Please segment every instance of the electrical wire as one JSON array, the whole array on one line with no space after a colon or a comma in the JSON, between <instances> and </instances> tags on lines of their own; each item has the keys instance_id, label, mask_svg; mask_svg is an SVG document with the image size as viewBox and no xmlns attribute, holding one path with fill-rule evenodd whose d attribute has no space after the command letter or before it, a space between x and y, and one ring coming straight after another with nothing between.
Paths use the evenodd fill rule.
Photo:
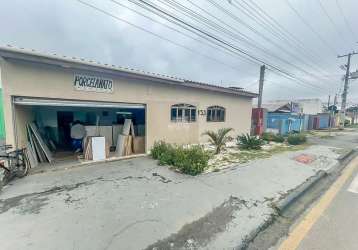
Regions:
<instances>
[{"instance_id":1,"label":"electrical wire","mask_svg":"<svg viewBox=\"0 0 358 250\"><path fill-rule=\"evenodd\" d=\"M358 41L356 33L355 33L347 19L341 6L339 2L339 0L336 0L336 4L343 18L347 28L349 30L353 37L355 41Z\"/></svg>"},{"instance_id":2,"label":"electrical wire","mask_svg":"<svg viewBox=\"0 0 358 250\"><path fill-rule=\"evenodd\" d=\"M160 0L156 0L167 6L177 11L181 11L184 15L190 18L193 18L197 20L198 17L201 17L198 21L212 29L218 32L220 32L224 34L237 41L235 34L234 34L229 31L225 30L224 31L221 29L226 29L221 26L219 26L220 30L216 29L218 25L215 23L213 23L216 26L213 28L212 21L208 19L207 19L194 11L189 9L186 7L178 3L174 0L166 0L164 1ZM250 41L244 40L251 46L276 59L280 60L280 61L297 69L305 74L309 75L321 81L323 79L311 73L287 60L280 57L274 54L269 51L249 42ZM206 20L206 23L203 23L203 20ZM242 38L238 40L242 41ZM288 50L287 53L291 53ZM210 23L208 25L208 22L212 22Z\"/></svg>"},{"instance_id":3,"label":"electrical wire","mask_svg":"<svg viewBox=\"0 0 358 250\"><path fill-rule=\"evenodd\" d=\"M157 34L137 25L130 22L124 19L114 15L107 11L88 3L81 0L76 0L76 1L93 9L117 20L125 23L133 27L142 31L150 34L156 37L178 46L190 51L193 53L197 54L197 51L193 50L192 49L177 43L160 35ZM287 73L274 68L270 70L276 70L273 72L280 74L286 78L291 80L295 82L300 85L304 86L303 84L302 82L292 76L288 73ZM205 53L204 56L206 57ZM309 87L307 86L305 86L305 87Z\"/></svg>"},{"instance_id":4,"label":"electrical wire","mask_svg":"<svg viewBox=\"0 0 358 250\"><path fill-rule=\"evenodd\" d=\"M192 25L175 16L172 15L162 10L148 1L140 0L135 1L131 0L128 1L135 3L140 2L146 5L154 10L166 15L176 21L186 25L195 31L199 32L203 34L208 37L208 38L221 43L227 48L227 47L247 56L252 59L262 64L264 64L270 67L281 74L282 75L288 76L290 79L294 79L302 84L305 84L306 86L310 86L321 90L321 88L317 86L300 79L296 76L295 75L284 70L275 65L268 63L257 57L252 55L246 51L210 33Z\"/></svg>"},{"instance_id":5,"label":"electrical wire","mask_svg":"<svg viewBox=\"0 0 358 250\"><path fill-rule=\"evenodd\" d=\"M335 31L339 37L344 37L346 39L344 35L338 27L336 23L334 21L332 17L331 17L326 9L323 4L321 0L317 0L318 4L320 7L320 8L327 18L331 24L333 29L334 31L335 29ZM346 40L347 43L350 43L350 41Z\"/></svg>"},{"instance_id":6,"label":"electrical wire","mask_svg":"<svg viewBox=\"0 0 358 250\"><path fill-rule=\"evenodd\" d=\"M338 51L329 45L321 35L314 29L312 25L306 21L306 20L298 11L290 2L289 0L285 0L285 1L290 9L292 10L301 21L301 22L305 24L306 26L318 39L319 40L325 45L327 49L335 54L338 54Z\"/></svg>"},{"instance_id":7,"label":"electrical wire","mask_svg":"<svg viewBox=\"0 0 358 250\"><path fill-rule=\"evenodd\" d=\"M285 43L290 43L290 41L286 38L280 34L270 25L265 22L265 21L261 20L261 18L256 12L249 9L239 2L238 1L239 6L234 3L234 1L229 1L230 4L249 18L251 19L275 37ZM299 61L303 64L310 68L315 68L323 73L328 73L323 70L317 65L312 63L308 64L305 60L291 52L293 50L288 50L284 49L283 51L288 54L293 58ZM315 75L306 71L307 70L302 70L302 68L298 69L300 70L307 74L313 75L313 77L320 79ZM279 48L282 49L281 45Z\"/></svg>"}]
</instances>

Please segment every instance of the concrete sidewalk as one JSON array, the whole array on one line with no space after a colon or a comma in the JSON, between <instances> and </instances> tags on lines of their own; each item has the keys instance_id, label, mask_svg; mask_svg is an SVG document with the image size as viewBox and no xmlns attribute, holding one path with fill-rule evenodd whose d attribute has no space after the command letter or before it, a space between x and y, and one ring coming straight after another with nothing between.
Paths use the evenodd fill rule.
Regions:
<instances>
[{"instance_id":1,"label":"concrete sidewalk","mask_svg":"<svg viewBox=\"0 0 358 250\"><path fill-rule=\"evenodd\" d=\"M281 198L322 169L328 169L337 163L338 152L327 146L312 146L304 151L282 153L271 158L255 161L245 165L241 165L218 172L192 177L176 173L162 166L157 166L155 161L148 158L139 158L125 161L108 163L62 171L32 175L14 182L9 186L5 187L0 195L0 241L3 249L166 249L190 249L194 248L215 249L228 249L238 246L250 232L262 224L274 212L270 205ZM310 164L298 163L293 158L303 153L316 156L316 160Z\"/></svg>"}]
</instances>

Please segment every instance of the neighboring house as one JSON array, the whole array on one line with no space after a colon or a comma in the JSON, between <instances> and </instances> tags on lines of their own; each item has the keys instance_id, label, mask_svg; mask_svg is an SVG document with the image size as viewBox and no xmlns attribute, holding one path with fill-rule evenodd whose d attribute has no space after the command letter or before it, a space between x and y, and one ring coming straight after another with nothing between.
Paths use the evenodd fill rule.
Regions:
<instances>
[{"instance_id":1,"label":"neighboring house","mask_svg":"<svg viewBox=\"0 0 358 250\"><path fill-rule=\"evenodd\" d=\"M263 108L267 108L269 112L286 112L301 113L309 115L315 115L323 112L322 106L322 102L320 99L316 98L311 98L313 99L305 99L283 100L274 100L268 101L263 104Z\"/></svg>"},{"instance_id":2,"label":"neighboring house","mask_svg":"<svg viewBox=\"0 0 358 250\"><path fill-rule=\"evenodd\" d=\"M263 108L267 110L266 126L266 130L274 131L283 135L293 131L300 131L303 129L304 121L304 117L300 113L301 108L299 104L295 102L291 102L283 100L281 101L273 101L262 104Z\"/></svg>"},{"instance_id":3,"label":"neighboring house","mask_svg":"<svg viewBox=\"0 0 358 250\"><path fill-rule=\"evenodd\" d=\"M312 99L297 99L293 101L299 104L302 110L302 113L310 115L315 115L323 112L322 103L322 102L319 98L316 98Z\"/></svg>"},{"instance_id":4,"label":"neighboring house","mask_svg":"<svg viewBox=\"0 0 358 250\"><path fill-rule=\"evenodd\" d=\"M87 126L102 126L105 136L114 141L123 122L128 116L133 120L135 131L145 138L145 148L147 153L155 141L164 140L171 143L185 144L207 141L207 137L201 136L204 131L228 127L233 128L236 134L250 133L252 100L257 94L234 88L228 88L185 80L173 77L124 68L81 59L41 53L20 49L6 47L0 49L1 80L4 92L4 112L7 143L21 147L26 146L27 138L26 124L36 122L40 129L46 130L51 138L65 149L68 144L70 124L78 120Z\"/></svg>"}]
</instances>

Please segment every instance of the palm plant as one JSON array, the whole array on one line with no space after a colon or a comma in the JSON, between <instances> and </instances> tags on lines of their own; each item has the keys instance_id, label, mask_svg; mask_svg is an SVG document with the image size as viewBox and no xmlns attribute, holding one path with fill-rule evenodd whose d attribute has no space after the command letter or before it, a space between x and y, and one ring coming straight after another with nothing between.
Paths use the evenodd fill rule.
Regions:
<instances>
[{"instance_id":1,"label":"palm plant","mask_svg":"<svg viewBox=\"0 0 358 250\"><path fill-rule=\"evenodd\" d=\"M259 138L255 136L251 136L248 134L244 134L240 136L239 135L237 139L238 143L239 146L244 149L251 149L256 150L261 149L261 146L263 142L262 139Z\"/></svg>"},{"instance_id":2,"label":"palm plant","mask_svg":"<svg viewBox=\"0 0 358 250\"><path fill-rule=\"evenodd\" d=\"M225 146L226 142L228 142L230 138L228 134L230 132L234 130L231 128L222 128L217 131L218 132L211 131L207 131L203 133L203 135L207 135L209 138L209 142L215 146L216 150L215 149L215 154L219 154L224 146Z\"/></svg>"}]
</instances>

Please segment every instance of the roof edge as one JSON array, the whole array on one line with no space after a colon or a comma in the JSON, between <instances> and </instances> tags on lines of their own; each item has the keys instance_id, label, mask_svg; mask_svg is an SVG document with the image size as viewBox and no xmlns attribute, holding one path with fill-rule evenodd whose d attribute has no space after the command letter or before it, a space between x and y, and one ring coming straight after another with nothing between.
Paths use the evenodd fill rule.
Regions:
<instances>
[{"instance_id":1,"label":"roof edge","mask_svg":"<svg viewBox=\"0 0 358 250\"><path fill-rule=\"evenodd\" d=\"M199 89L246 97L253 98L257 97L259 94L235 88L229 88L211 84L192 81L181 78L139 70L107 64L102 64L102 63L75 57L62 56L55 53L51 54L41 53L33 49L27 50L24 48L18 48L8 45L5 47L0 47L0 57L7 59L14 59L60 66L67 68L84 69L120 75L124 77L128 77L140 79L144 79L156 82L165 83L186 87Z\"/></svg>"}]
</instances>

